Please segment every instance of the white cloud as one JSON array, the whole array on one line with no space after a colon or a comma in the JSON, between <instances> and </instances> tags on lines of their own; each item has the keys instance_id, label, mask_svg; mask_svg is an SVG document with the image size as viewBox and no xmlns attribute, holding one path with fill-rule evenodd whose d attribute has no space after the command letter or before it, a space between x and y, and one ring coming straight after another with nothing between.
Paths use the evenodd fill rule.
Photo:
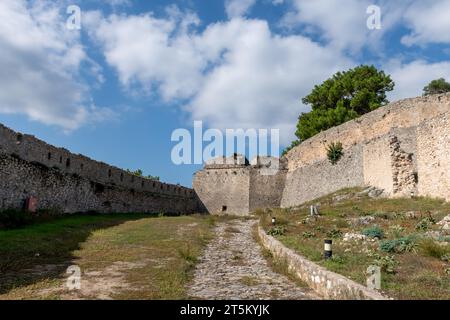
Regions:
<instances>
[{"instance_id":1,"label":"white cloud","mask_svg":"<svg viewBox=\"0 0 450 320\"><path fill-rule=\"evenodd\" d=\"M256 2L256 0L225 0L225 8L227 15L229 18L240 17L244 15L253 7Z\"/></svg>"},{"instance_id":2,"label":"white cloud","mask_svg":"<svg viewBox=\"0 0 450 320\"><path fill-rule=\"evenodd\" d=\"M402 16L404 12L411 4L413 0L400 0L396 1L380 0L376 1L370 0L316 0L312 1L296 0L291 0L292 10L284 16L281 24L286 27L302 27L304 31L313 34L321 39L337 50L346 50L353 54L359 54L362 47L368 47L375 53L383 55L383 47L382 39L384 35L390 31L393 27L402 22ZM368 7L372 5L377 5L381 10L381 29L376 29L372 30L367 27L367 21L370 16L367 12Z\"/></svg>"},{"instance_id":3,"label":"white cloud","mask_svg":"<svg viewBox=\"0 0 450 320\"><path fill-rule=\"evenodd\" d=\"M450 7L450 0L426 0L422 1L404 0L393 1L383 0L316 0L312 1L298 0L290 0L293 10L285 15L281 24L288 27L301 26L306 30L314 33L338 50L348 49L353 53L358 53L361 48L365 46L373 49L382 55L381 40L385 34L392 30L394 26L401 25L407 29L407 34L401 38L401 43L408 46L415 45L423 45L433 43L450 43L450 21L449 17ZM369 30L366 26L368 15L366 10L369 5L376 5L380 7L382 26L380 30Z\"/></svg>"},{"instance_id":4,"label":"white cloud","mask_svg":"<svg viewBox=\"0 0 450 320\"><path fill-rule=\"evenodd\" d=\"M283 36L273 35L265 21L236 18L226 22L211 24L201 34L188 27L194 25L199 21L190 13L174 18L172 14L163 19L147 14L138 16L120 16L112 15L106 18L91 18L92 36L99 40L102 45L107 62L117 70L120 80L125 86L130 87L137 83L151 92L156 92L167 101L182 100L185 108L191 113L193 119L206 121L210 126L220 128L280 128L284 144L288 142L293 136L295 124L301 111L306 111L306 107L301 104L300 99L311 90L314 84L321 82L336 71L351 65L349 61L329 48L319 46L303 36Z\"/></svg>"},{"instance_id":5,"label":"white cloud","mask_svg":"<svg viewBox=\"0 0 450 320\"><path fill-rule=\"evenodd\" d=\"M37 1L30 5L23 1L16 1L9 0L0 2L0 52L2 52L0 62L0 112L26 114L30 119L53 125L57 125L67 130L74 130L84 123L95 120L101 117L110 115L109 111L95 107L90 100L87 87L79 80L79 69L82 62L89 61L79 40L79 33L65 29L65 19L60 16L57 4L44 1Z\"/></svg>"},{"instance_id":6,"label":"white cloud","mask_svg":"<svg viewBox=\"0 0 450 320\"><path fill-rule=\"evenodd\" d=\"M369 31L366 26L367 15L366 11L369 1L349 0L316 0L312 1L292 0L294 10L286 14L284 18L284 24L287 26L293 26L300 25L309 28L336 49L340 49L349 48L354 50L360 48L365 41Z\"/></svg>"},{"instance_id":7,"label":"white cloud","mask_svg":"<svg viewBox=\"0 0 450 320\"><path fill-rule=\"evenodd\" d=\"M358 64L345 55L346 49L357 51L367 45L376 47L386 32L400 21L401 12L410 4L409 0L393 4L386 1L382 6L382 32L373 34L366 26L368 1L359 3L354 0L346 0L347 6L342 7L341 1L326 1L296 1L299 6L295 18L317 29L327 41L327 45L319 45L305 36L295 35L276 35L271 32L266 21L236 17L228 21L210 24L200 33L196 27L201 23L195 14L182 12L172 5L167 11L167 18L158 18L150 13L138 15L112 15L104 18L100 13L90 13L87 18L91 36L101 44L106 60L117 72L120 80L125 87L131 89L142 87L149 93L158 95L168 102L179 102L191 115L193 119L206 121L210 127L222 128L281 128L282 143L288 143L293 137L298 115L307 109L300 101L316 84L320 83L337 71L353 67ZM381 66L396 81L396 88L390 95L391 100L420 95L424 86L432 79L449 76L449 62L431 64L421 60L406 64L399 60L393 60Z\"/></svg>"},{"instance_id":8,"label":"white cloud","mask_svg":"<svg viewBox=\"0 0 450 320\"><path fill-rule=\"evenodd\" d=\"M188 34L190 26L198 23L198 18L192 14L180 16L178 11L171 8L169 19L157 19L150 14L135 16L124 16L112 15L103 20L98 13L87 14L86 20L92 31L91 33L103 46L105 56L108 63L117 69L120 81L125 86L130 87L136 83L140 83L149 93L156 88L165 100L187 98L195 93L202 79L201 69L206 66L206 62L193 48L194 43Z\"/></svg>"},{"instance_id":9,"label":"white cloud","mask_svg":"<svg viewBox=\"0 0 450 320\"><path fill-rule=\"evenodd\" d=\"M396 59L386 64L384 67L387 73L390 74L396 85L394 90L389 95L389 100L394 101L400 99L414 97L422 95L424 87L432 80L440 78L444 78L450 81L450 61L447 61L435 63L428 63L423 60L418 60L407 63L402 63Z\"/></svg>"},{"instance_id":10,"label":"white cloud","mask_svg":"<svg viewBox=\"0 0 450 320\"><path fill-rule=\"evenodd\" d=\"M301 97L305 96L312 88L314 84L320 83L336 71L349 65L345 59L327 48L320 47L306 38L299 36L274 36L270 31L266 22L254 20L234 20L226 24L216 25L209 28L203 36L203 40L212 39L233 39L226 44L227 51L222 62L206 75L204 84L192 101L188 106L194 118L205 120L214 127L224 128L247 127L280 128L284 144L292 138L294 133L298 115L308 109L300 103Z\"/></svg>"},{"instance_id":11,"label":"white cloud","mask_svg":"<svg viewBox=\"0 0 450 320\"><path fill-rule=\"evenodd\" d=\"M430 43L450 43L450 1L446 0L429 0L425 1L416 2L405 11L404 18L406 23L412 30L412 32L402 38L402 43L409 46L415 44L423 45Z\"/></svg>"}]
</instances>

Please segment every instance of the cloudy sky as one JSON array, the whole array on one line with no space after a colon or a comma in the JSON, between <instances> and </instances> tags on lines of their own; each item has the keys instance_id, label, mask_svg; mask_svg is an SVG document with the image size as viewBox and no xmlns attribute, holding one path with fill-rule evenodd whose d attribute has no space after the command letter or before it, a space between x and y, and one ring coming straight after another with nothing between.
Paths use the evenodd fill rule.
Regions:
<instances>
[{"instance_id":1,"label":"cloudy sky","mask_svg":"<svg viewBox=\"0 0 450 320\"><path fill-rule=\"evenodd\" d=\"M142 169L148 174L159 175L165 181L190 185L193 171L200 169L199 165L174 165L171 160L171 132L178 127L192 130L194 120L203 120L205 128L280 128L281 144L286 146L294 137L295 125L300 112L309 110L300 101L313 87L338 71L364 64L373 64L389 73L396 83L395 89L389 96L390 101L420 95L422 89L430 80L443 77L450 81L450 0L393 1L339 0L185 0L175 1L149 0L51 0L0 0L0 122L16 130L32 134L48 142L123 168ZM381 7L381 29L369 29L367 9L371 4ZM81 9L81 30L67 28L67 20L72 16L67 10L73 4Z\"/></svg>"}]
</instances>

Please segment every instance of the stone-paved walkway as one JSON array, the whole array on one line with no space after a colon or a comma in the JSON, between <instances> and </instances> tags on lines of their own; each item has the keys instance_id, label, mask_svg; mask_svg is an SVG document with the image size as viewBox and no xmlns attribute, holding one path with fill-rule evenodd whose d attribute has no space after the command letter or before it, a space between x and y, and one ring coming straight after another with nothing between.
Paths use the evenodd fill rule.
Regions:
<instances>
[{"instance_id":1,"label":"stone-paved walkway","mask_svg":"<svg viewBox=\"0 0 450 320\"><path fill-rule=\"evenodd\" d=\"M310 289L299 287L285 276L273 271L263 256L261 246L254 240L253 230L257 220L236 220L218 223L215 230L215 238L208 245L195 270L195 277L188 289L188 293L192 298L205 299L228 299L232 300L251 299L289 299L298 300L319 298Z\"/></svg>"}]
</instances>

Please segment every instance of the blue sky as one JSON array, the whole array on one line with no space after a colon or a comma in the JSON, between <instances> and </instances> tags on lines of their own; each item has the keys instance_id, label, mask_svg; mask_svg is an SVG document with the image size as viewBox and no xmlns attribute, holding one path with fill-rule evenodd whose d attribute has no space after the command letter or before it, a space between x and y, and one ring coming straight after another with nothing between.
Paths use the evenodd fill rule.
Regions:
<instances>
[{"instance_id":1,"label":"blue sky","mask_svg":"<svg viewBox=\"0 0 450 320\"><path fill-rule=\"evenodd\" d=\"M49 1L2 0L0 7L0 122L15 130L35 135L50 143L123 168L142 169L146 174L159 175L163 181L191 186L192 175L201 165L174 165L171 160L171 149L176 144L169 139L176 128L192 129L194 120L203 120L205 128L275 128L280 129L281 145L285 146L294 138L295 124L300 112L309 110L300 101L314 86L338 71L364 64L373 64L389 73L396 83L396 89L389 95L390 101L420 95L422 89L430 80L442 77L450 79L450 0L400 1L332 0L193 0L171 1L155 0L143 1L117 0ZM71 4L81 8L81 30L66 29L67 8ZM374 4L381 8L381 29L370 30L367 26L367 7Z\"/></svg>"}]
</instances>

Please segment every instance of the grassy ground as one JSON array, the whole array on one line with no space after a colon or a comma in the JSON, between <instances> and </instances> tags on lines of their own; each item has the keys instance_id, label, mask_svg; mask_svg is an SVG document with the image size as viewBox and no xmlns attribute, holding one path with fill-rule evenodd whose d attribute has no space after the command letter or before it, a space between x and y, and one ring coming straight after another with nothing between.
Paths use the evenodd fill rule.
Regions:
<instances>
[{"instance_id":1,"label":"grassy ground","mask_svg":"<svg viewBox=\"0 0 450 320\"><path fill-rule=\"evenodd\" d=\"M373 199L361 194L359 189L350 189L322 198L295 209L278 209L260 212L263 227L287 246L295 250L304 256L333 271L344 275L360 283L365 285L368 265L379 265L382 269L382 291L395 298L402 299L450 299L450 237L441 236L436 242L426 236L427 232L439 229L434 222L438 221L450 212L450 204L442 201L425 198L405 199ZM333 239L333 260L323 260L323 240ZM366 240L343 241L344 233L369 234ZM309 218L309 205L320 203L320 217L316 219ZM272 216L277 217L277 225L273 228L270 221ZM372 237L379 234L382 239Z\"/></svg>"},{"instance_id":2,"label":"grassy ground","mask_svg":"<svg viewBox=\"0 0 450 320\"><path fill-rule=\"evenodd\" d=\"M0 230L0 299L81 299L85 298L124 299L177 299L186 298L185 285L191 278L192 269L201 250L211 236L210 232L214 222L211 218L199 216L165 217L151 217L141 214L127 215L106 215L74 216L12 230ZM66 270L69 265L78 265L81 270L81 290L69 291L66 286L67 278Z\"/></svg>"}]
</instances>

